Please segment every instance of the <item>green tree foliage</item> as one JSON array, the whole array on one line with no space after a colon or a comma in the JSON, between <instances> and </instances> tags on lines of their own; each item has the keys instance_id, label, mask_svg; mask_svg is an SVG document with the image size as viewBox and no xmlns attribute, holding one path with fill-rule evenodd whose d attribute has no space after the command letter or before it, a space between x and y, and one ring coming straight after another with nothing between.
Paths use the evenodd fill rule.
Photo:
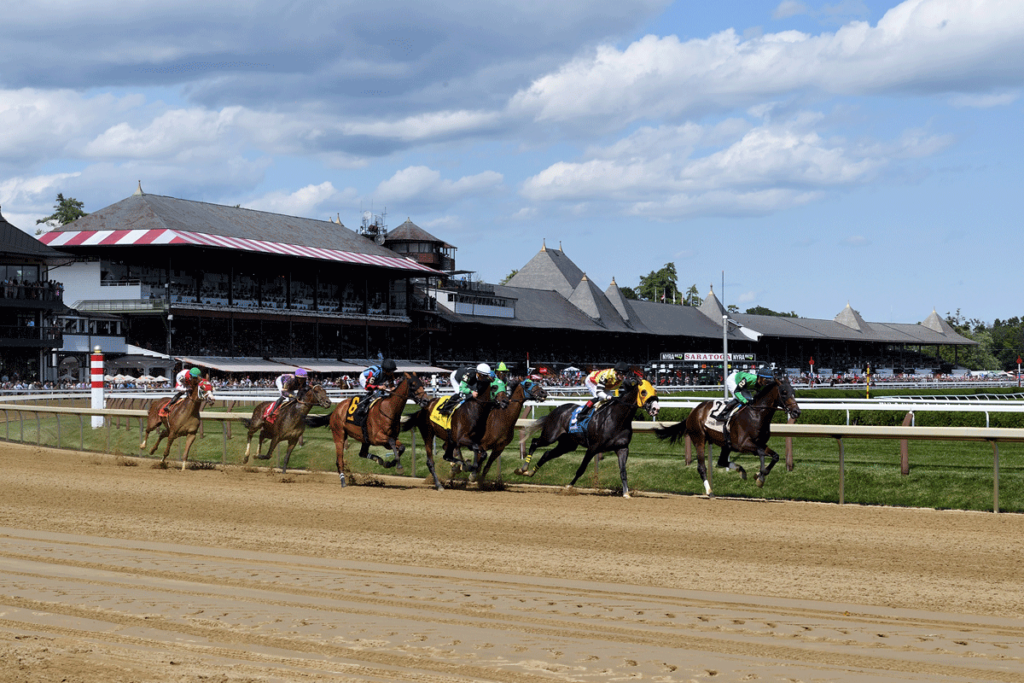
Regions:
<instances>
[{"instance_id":1,"label":"green tree foliage","mask_svg":"<svg viewBox=\"0 0 1024 683\"><path fill-rule=\"evenodd\" d=\"M692 284L685 292L684 305L691 306L699 306L703 303L703 299L699 295L699 291L696 284Z\"/></svg>"},{"instance_id":2,"label":"green tree foliage","mask_svg":"<svg viewBox=\"0 0 1024 683\"><path fill-rule=\"evenodd\" d=\"M44 224L51 228L65 225L84 216L88 215L83 209L84 203L71 197L65 198L62 193L58 193L54 207L55 211L51 215L36 221L36 224ZM42 232L41 228L37 233L38 234Z\"/></svg>"},{"instance_id":3,"label":"green tree foliage","mask_svg":"<svg viewBox=\"0 0 1024 683\"><path fill-rule=\"evenodd\" d=\"M781 317L799 318L799 315L792 311L788 313L784 312L778 312L763 306L756 306L748 309L744 312L747 314L756 315L761 315Z\"/></svg>"},{"instance_id":4,"label":"green tree foliage","mask_svg":"<svg viewBox=\"0 0 1024 683\"><path fill-rule=\"evenodd\" d=\"M636 300L639 298L637 293L635 289L631 287L620 287L620 291L624 298L632 300Z\"/></svg>"},{"instance_id":5,"label":"green tree foliage","mask_svg":"<svg viewBox=\"0 0 1024 683\"><path fill-rule=\"evenodd\" d=\"M978 319L967 319L958 308L955 315L947 313L946 320L954 329L960 335L978 342L978 346L970 347L944 347L940 349L940 359L950 363L955 363L972 370L994 370L999 368L999 361L993 353L993 337L992 332L984 322Z\"/></svg>"},{"instance_id":6,"label":"green tree foliage","mask_svg":"<svg viewBox=\"0 0 1024 683\"><path fill-rule=\"evenodd\" d=\"M518 272L518 269L514 269L498 283L502 285L506 285Z\"/></svg>"}]
</instances>

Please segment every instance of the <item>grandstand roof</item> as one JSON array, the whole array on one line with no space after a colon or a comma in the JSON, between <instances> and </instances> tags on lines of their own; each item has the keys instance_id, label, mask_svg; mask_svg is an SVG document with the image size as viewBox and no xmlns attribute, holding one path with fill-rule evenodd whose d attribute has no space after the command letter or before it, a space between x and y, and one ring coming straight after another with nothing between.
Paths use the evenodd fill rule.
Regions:
<instances>
[{"instance_id":1,"label":"grandstand roof","mask_svg":"<svg viewBox=\"0 0 1024 683\"><path fill-rule=\"evenodd\" d=\"M440 244L447 248L456 248L451 245L429 233L411 221L411 219L408 219L397 227L387 232L387 242L432 242Z\"/></svg>"},{"instance_id":2,"label":"grandstand roof","mask_svg":"<svg viewBox=\"0 0 1024 683\"><path fill-rule=\"evenodd\" d=\"M633 307L633 302L625 297L615 281L613 276L610 286L605 291L605 295L624 321L633 331L640 332L651 332L641 320L639 316Z\"/></svg>"},{"instance_id":3,"label":"grandstand roof","mask_svg":"<svg viewBox=\"0 0 1024 683\"><path fill-rule=\"evenodd\" d=\"M11 224L0 213L0 255L9 256L44 258L60 256L58 252Z\"/></svg>"},{"instance_id":4,"label":"grandstand roof","mask_svg":"<svg viewBox=\"0 0 1024 683\"><path fill-rule=\"evenodd\" d=\"M540 251L509 280L506 284L512 287L557 291L567 299L571 296L576 287L582 279L584 274L561 250L548 250L545 243Z\"/></svg>"},{"instance_id":5,"label":"grandstand roof","mask_svg":"<svg viewBox=\"0 0 1024 683\"><path fill-rule=\"evenodd\" d=\"M630 331L624 320L602 291L584 275L568 299L570 303L607 329L611 331Z\"/></svg>"},{"instance_id":6,"label":"grandstand roof","mask_svg":"<svg viewBox=\"0 0 1024 683\"><path fill-rule=\"evenodd\" d=\"M337 223L136 192L132 196L43 235L42 242L54 247L158 245L190 245L288 255L321 260L337 261L413 271L437 272L430 268L404 258Z\"/></svg>"}]
</instances>

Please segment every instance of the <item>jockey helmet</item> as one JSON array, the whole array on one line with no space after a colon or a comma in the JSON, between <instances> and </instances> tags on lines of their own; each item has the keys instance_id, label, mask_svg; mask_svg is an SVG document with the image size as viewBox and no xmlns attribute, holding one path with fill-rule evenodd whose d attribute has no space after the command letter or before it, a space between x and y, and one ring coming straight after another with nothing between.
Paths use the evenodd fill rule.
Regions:
<instances>
[{"instance_id":1,"label":"jockey helmet","mask_svg":"<svg viewBox=\"0 0 1024 683\"><path fill-rule=\"evenodd\" d=\"M303 368L298 368L294 373L296 377L307 377L307 371Z\"/></svg>"},{"instance_id":2,"label":"jockey helmet","mask_svg":"<svg viewBox=\"0 0 1024 683\"><path fill-rule=\"evenodd\" d=\"M621 375L625 375L628 371L628 365L624 362L618 362L614 367L615 372Z\"/></svg>"},{"instance_id":3,"label":"jockey helmet","mask_svg":"<svg viewBox=\"0 0 1024 683\"><path fill-rule=\"evenodd\" d=\"M189 372L190 375L197 378L201 376L201 370L197 367L193 367Z\"/></svg>"},{"instance_id":4,"label":"jockey helmet","mask_svg":"<svg viewBox=\"0 0 1024 683\"><path fill-rule=\"evenodd\" d=\"M499 372L506 372L509 370L508 369L504 363L500 362L496 369Z\"/></svg>"},{"instance_id":5,"label":"jockey helmet","mask_svg":"<svg viewBox=\"0 0 1024 683\"><path fill-rule=\"evenodd\" d=\"M390 359L387 359L382 362L381 367L384 372L389 373L393 373L397 371L397 367L396 362Z\"/></svg>"},{"instance_id":6,"label":"jockey helmet","mask_svg":"<svg viewBox=\"0 0 1024 683\"><path fill-rule=\"evenodd\" d=\"M485 363L480 363L476 368L477 372L484 375L490 375L491 371L490 366Z\"/></svg>"},{"instance_id":7,"label":"jockey helmet","mask_svg":"<svg viewBox=\"0 0 1024 683\"><path fill-rule=\"evenodd\" d=\"M757 370L756 375L763 378L770 379L774 379L774 374L773 369L766 365L761 365Z\"/></svg>"}]
</instances>

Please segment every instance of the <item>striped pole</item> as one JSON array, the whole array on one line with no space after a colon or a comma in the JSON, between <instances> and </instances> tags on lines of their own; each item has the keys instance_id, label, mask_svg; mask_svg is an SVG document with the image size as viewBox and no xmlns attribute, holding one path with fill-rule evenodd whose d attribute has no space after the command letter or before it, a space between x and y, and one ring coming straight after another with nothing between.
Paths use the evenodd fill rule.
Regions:
<instances>
[{"instance_id":1,"label":"striped pole","mask_svg":"<svg viewBox=\"0 0 1024 683\"><path fill-rule=\"evenodd\" d=\"M100 346L94 346L94 352L90 355L91 365L91 408L97 410L105 408L104 391L104 358ZM93 429L104 427L104 417L100 415L94 415L91 420Z\"/></svg>"}]
</instances>

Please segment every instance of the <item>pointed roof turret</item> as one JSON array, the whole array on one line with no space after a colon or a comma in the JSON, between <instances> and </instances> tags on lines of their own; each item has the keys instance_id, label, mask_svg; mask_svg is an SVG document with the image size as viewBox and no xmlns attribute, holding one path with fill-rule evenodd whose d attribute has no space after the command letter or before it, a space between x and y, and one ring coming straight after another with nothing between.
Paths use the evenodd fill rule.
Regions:
<instances>
[{"instance_id":1,"label":"pointed roof turret","mask_svg":"<svg viewBox=\"0 0 1024 683\"><path fill-rule=\"evenodd\" d=\"M934 308L932 313L920 324L942 335L955 335L959 336L949 323L939 316Z\"/></svg>"},{"instance_id":2,"label":"pointed roof turret","mask_svg":"<svg viewBox=\"0 0 1024 683\"><path fill-rule=\"evenodd\" d=\"M423 242L432 242L443 245L446 247L455 248L442 240L434 236L411 221L409 217L405 222L388 232L388 242L406 241Z\"/></svg>"},{"instance_id":3,"label":"pointed roof turret","mask_svg":"<svg viewBox=\"0 0 1024 683\"><path fill-rule=\"evenodd\" d=\"M132 196L144 196L145 194L142 189L141 186L141 180L138 181L138 186L136 190L133 194Z\"/></svg>"},{"instance_id":4,"label":"pointed roof turret","mask_svg":"<svg viewBox=\"0 0 1024 683\"><path fill-rule=\"evenodd\" d=\"M863 333L873 333L871 326L866 323L859 313L851 307L849 302L844 309L834 318L835 321L847 327Z\"/></svg>"},{"instance_id":5,"label":"pointed roof turret","mask_svg":"<svg viewBox=\"0 0 1024 683\"><path fill-rule=\"evenodd\" d=\"M569 302L588 316L610 330L627 331L629 328L618 311L609 300L584 273L577 286L568 298Z\"/></svg>"},{"instance_id":6,"label":"pointed roof turret","mask_svg":"<svg viewBox=\"0 0 1024 683\"><path fill-rule=\"evenodd\" d=\"M723 317L726 313L726 311L713 292L713 285L711 285L709 293L704 299L702 303L698 308L699 311L720 325Z\"/></svg>"},{"instance_id":7,"label":"pointed roof turret","mask_svg":"<svg viewBox=\"0 0 1024 683\"><path fill-rule=\"evenodd\" d=\"M507 282L507 286L556 291L568 299L581 281L584 273L560 250L546 250L546 244L542 244L542 249Z\"/></svg>"}]
</instances>

